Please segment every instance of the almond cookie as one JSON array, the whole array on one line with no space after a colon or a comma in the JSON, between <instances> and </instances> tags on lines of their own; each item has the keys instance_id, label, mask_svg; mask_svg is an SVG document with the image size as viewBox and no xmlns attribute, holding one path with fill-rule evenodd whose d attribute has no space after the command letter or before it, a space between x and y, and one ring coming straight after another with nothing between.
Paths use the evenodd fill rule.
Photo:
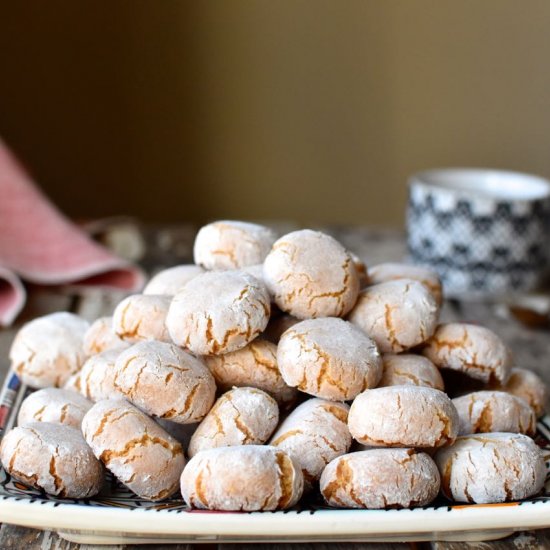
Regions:
<instances>
[{"instance_id":1,"label":"almond cookie","mask_svg":"<svg viewBox=\"0 0 550 550\"><path fill-rule=\"evenodd\" d=\"M113 384L117 391L128 400L148 414L183 424L195 423L203 419L210 409L214 401L216 388L214 378L204 364L198 359L187 353L175 345L156 341L146 341L134 345L120 354L115 363Z\"/></svg>"},{"instance_id":2,"label":"almond cookie","mask_svg":"<svg viewBox=\"0 0 550 550\"><path fill-rule=\"evenodd\" d=\"M205 272L202 267L192 264L180 265L165 269L159 272L151 278L143 290L143 295L164 295L173 296L190 280Z\"/></svg>"},{"instance_id":3,"label":"almond cookie","mask_svg":"<svg viewBox=\"0 0 550 550\"><path fill-rule=\"evenodd\" d=\"M33 320L25 324L18 332L12 344L10 351L10 356L12 367L23 383L35 388L53 387L62 387L71 375L75 373L80 369L86 358L86 354L83 350L83 338L89 327L89 323L78 316L68 312L57 312Z\"/></svg>"},{"instance_id":4,"label":"almond cookie","mask_svg":"<svg viewBox=\"0 0 550 550\"><path fill-rule=\"evenodd\" d=\"M82 368L76 375L73 375L74 379L70 379L65 386L65 389L71 389L76 390L92 402L96 402L105 399L120 396L114 384L115 367L115 363L121 352L121 349L111 349L98 354L94 355L87 359Z\"/></svg>"},{"instance_id":5,"label":"almond cookie","mask_svg":"<svg viewBox=\"0 0 550 550\"><path fill-rule=\"evenodd\" d=\"M376 447L404 447L433 448L451 444L455 441L458 433L459 423L457 411L446 394L436 389L419 386L405 385L407 386L391 386L367 390L356 397L351 406L348 421L348 426L352 436L360 443Z\"/></svg>"},{"instance_id":6,"label":"almond cookie","mask_svg":"<svg viewBox=\"0 0 550 550\"><path fill-rule=\"evenodd\" d=\"M235 386L240 387L247 386L261 389L273 397L282 407L286 408L296 401L298 391L285 383L279 370L276 357L277 349L276 345L261 338L257 338L242 349L223 355L203 357L206 365L215 378L218 388L225 392Z\"/></svg>"},{"instance_id":7,"label":"almond cookie","mask_svg":"<svg viewBox=\"0 0 550 550\"><path fill-rule=\"evenodd\" d=\"M90 356L112 349L123 349L130 346L130 344L121 339L114 331L112 321L112 317L101 317L92 323L84 335L83 347L86 354Z\"/></svg>"},{"instance_id":8,"label":"almond cookie","mask_svg":"<svg viewBox=\"0 0 550 550\"><path fill-rule=\"evenodd\" d=\"M166 342L172 342L165 323L172 297L162 295L146 295L138 294L129 296L120 302L113 313L113 329L118 336L125 341L132 343L148 340L156 340Z\"/></svg>"},{"instance_id":9,"label":"almond cookie","mask_svg":"<svg viewBox=\"0 0 550 550\"><path fill-rule=\"evenodd\" d=\"M297 503L303 492L303 478L299 467L285 452L270 446L249 445L236 447L222 447L201 452L190 460L181 477L181 493L186 503L191 507L214 510L237 511L252 511L286 509Z\"/></svg>"},{"instance_id":10,"label":"almond cookie","mask_svg":"<svg viewBox=\"0 0 550 550\"><path fill-rule=\"evenodd\" d=\"M378 386L413 385L430 387L444 391L444 384L442 376L436 366L428 359L422 356L411 354L384 354L382 357L384 369L382 377Z\"/></svg>"},{"instance_id":11,"label":"almond cookie","mask_svg":"<svg viewBox=\"0 0 550 550\"><path fill-rule=\"evenodd\" d=\"M79 429L83 417L93 404L80 394L68 390L56 388L44 388L31 394L22 401L18 414L17 421L19 426L32 422L44 422L68 425Z\"/></svg>"},{"instance_id":12,"label":"almond cookie","mask_svg":"<svg viewBox=\"0 0 550 550\"><path fill-rule=\"evenodd\" d=\"M244 347L261 333L266 327L270 314L270 298L265 286L254 277L241 271L226 271L222 272L211 272L200 275L189 281L181 291L173 298L166 321L167 327L174 342L198 355L216 355L228 353Z\"/></svg>"},{"instance_id":13,"label":"almond cookie","mask_svg":"<svg viewBox=\"0 0 550 550\"><path fill-rule=\"evenodd\" d=\"M275 233L270 229L261 225L239 221L217 221L204 226L199 231L194 242L194 257L195 263L209 270L236 269L262 263L270 250L272 245L276 238Z\"/></svg>"},{"instance_id":14,"label":"almond cookie","mask_svg":"<svg viewBox=\"0 0 550 550\"><path fill-rule=\"evenodd\" d=\"M352 399L362 391L377 386L382 373L382 361L375 343L361 330L349 322L334 317L308 320L298 323L282 335L277 348L277 361L283 378L287 384L309 394L331 400L340 401Z\"/></svg>"},{"instance_id":15,"label":"almond cookie","mask_svg":"<svg viewBox=\"0 0 550 550\"><path fill-rule=\"evenodd\" d=\"M348 317L349 321L357 325L376 342L381 352L386 353L392 352L397 353L407 350L422 343L428 339L436 329L439 311L436 301L424 285L411 279L402 279L378 284L368 287L360 293L357 303Z\"/></svg>"},{"instance_id":16,"label":"almond cookie","mask_svg":"<svg viewBox=\"0 0 550 550\"><path fill-rule=\"evenodd\" d=\"M320 232L309 230L291 232L278 240L265 260L263 268L264 279L278 307L282 310L300 319L335 316L341 317L347 314L355 304L359 290L359 277L352 259L343 246L331 237Z\"/></svg>"},{"instance_id":17,"label":"almond cookie","mask_svg":"<svg viewBox=\"0 0 550 550\"><path fill-rule=\"evenodd\" d=\"M281 424L272 438L270 444L288 453L302 469L306 490L311 489L314 483L319 479L324 468L333 459L349 451L352 439L347 426L349 406L345 404L326 401L322 399L314 398L303 403L294 410Z\"/></svg>"},{"instance_id":18,"label":"almond cookie","mask_svg":"<svg viewBox=\"0 0 550 550\"><path fill-rule=\"evenodd\" d=\"M542 451L530 437L520 434L498 433L483 434L459 437L454 445L438 451L435 457L441 476L441 488L444 495L451 500L479 504L520 500L534 495L542 489L546 474L546 468Z\"/></svg>"},{"instance_id":19,"label":"almond cookie","mask_svg":"<svg viewBox=\"0 0 550 550\"><path fill-rule=\"evenodd\" d=\"M501 391L478 391L453 399L453 403L459 415L460 426L458 435L465 435L478 433L497 432L522 433L533 436L536 430L536 417L533 409L523 399Z\"/></svg>"},{"instance_id":20,"label":"almond cookie","mask_svg":"<svg viewBox=\"0 0 550 550\"><path fill-rule=\"evenodd\" d=\"M438 367L460 371L471 377L487 383L502 383L507 381L511 370L512 357L510 352L502 340L493 332L485 327L464 323L449 323L439 325L433 336L426 344L421 352L427 357Z\"/></svg>"},{"instance_id":21,"label":"almond cookie","mask_svg":"<svg viewBox=\"0 0 550 550\"><path fill-rule=\"evenodd\" d=\"M154 501L167 498L177 491L179 478L185 464L185 460L181 445L147 415L123 399L113 399L98 402L88 412L83 419L82 426L84 437L96 456L120 481L141 498Z\"/></svg>"},{"instance_id":22,"label":"almond cookie","mask_svg":"<svg viewBox=\"0 0 550 550\"><path fill-rule=\"evenodd\" d=\"M373 266L368 269L368 278L370 284L377 284L393 280L404 279L410 279L415 280L423 284L433 295L438 305L441 305L443 299L442 292L443 294L442 284L438 274L431 270L422 266L400 263L384 263Z\"/></svg>"},{"instance_id":23,"label":"almond cookie","mask_svg":"<svg viewBox=\"0 0 550 550\"><path fill-rule=\"evenodd\" d=\"M333 460L324 470L320 482L321 493L330 506L341 507L374 509L395 508L405 508L427 505L436 498L440 487L440 476L436 465L427 453L406 449L374 449L347 454Z\"/></svg>"},{"instance_id":24,"label":"almond cookie","mask_svg":"<svg viewBox=\"0 0 550 550\"><path fill-rule=\"evenodd\" d=\"M533 409L538 418L544 414L548 397L547 391L547 387L543 380L535 373L527 369L519 368L512 368L507 382L503 385L496 384L495 388L509 393L525 400Z\"/></svg>"},{"instance_id":25,"label":"almond cookie","mask_svg":"<svg viewBox=\"0 0 550 550\"><path fill-rule=\"evenodd\" d=\"M225 446L264 444L269 438L277 426L279 418L279 411L276 401L266 393L258 389L247 387L241 387L228 391L219 398L193 434L189 444L188 453L191 458L200 451Z\"/></svg>"},{"instance_id":26,"label":"almond cookie","mask_svg":"<svg viewBox=\"0 0 550 550\"><path fill-rule=\"evenodd\" d=\"M35 488L54 496L78 499L92 497L100 491L104 478L104 472L102 466L84 440L79 429L66 425L43 422L36 422L14 428L4 435L0 448L0 458L3 466L12 477Z\"/></svg>"}]
</instances>

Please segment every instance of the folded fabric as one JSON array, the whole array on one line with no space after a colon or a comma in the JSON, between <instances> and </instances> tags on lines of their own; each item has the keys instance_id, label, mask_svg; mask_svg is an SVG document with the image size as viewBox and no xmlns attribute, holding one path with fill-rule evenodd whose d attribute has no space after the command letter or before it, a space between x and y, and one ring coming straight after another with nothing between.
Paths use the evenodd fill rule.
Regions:
<instances>
[{"instance_id":1,"label":"folded fabric","mask_svg":"<svg viewBox=\"0 0 550 550\"><path fill-rule=\"evenodd\" d=\"M26 294L19 278L34 283L48 285L94 285L134 291L140 290L144 282L144 275L139 268L117 257L91 239L80 229L66 218L35 185L24 169L20 165L4 143L0 139L0 325L10 324L24 305Z\"/></svg>"}]
</instances>

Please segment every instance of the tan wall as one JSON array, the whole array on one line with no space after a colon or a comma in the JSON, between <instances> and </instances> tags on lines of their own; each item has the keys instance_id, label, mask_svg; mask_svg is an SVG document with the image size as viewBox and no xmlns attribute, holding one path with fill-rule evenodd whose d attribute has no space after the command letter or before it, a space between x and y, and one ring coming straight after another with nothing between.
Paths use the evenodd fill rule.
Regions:
<instances>
[{"instance_id":1,"label":"tan wall","mask_svg":"<svg viewBox=\"0 0 550 550\"><path fill-rule=\"evenodd\" d=\"M0 132L20 152L51 196L72 216L94 216L128 212L152 220L201 220L218 217L289 218L307 221L401 224L407 175L422 168L447 165L495 166L550 175L550 6L549 0L340 0L214 1L179 2L172 0L83 2L41 1L4 3L0 28Z\"/></svg>"}]
</instances>

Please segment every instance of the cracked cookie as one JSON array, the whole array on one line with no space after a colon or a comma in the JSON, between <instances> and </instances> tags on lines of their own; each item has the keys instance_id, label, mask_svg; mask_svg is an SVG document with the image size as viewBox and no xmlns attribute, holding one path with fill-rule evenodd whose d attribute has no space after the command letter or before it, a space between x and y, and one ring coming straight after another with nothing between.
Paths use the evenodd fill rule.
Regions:
<instances>
[{"instance_id":1,"label":"cracked cookie","mask_svg":"<svg viewBox=\"0 0 550 550\"><path fill-rule=\"evenodd\" d=\"M376 342L381 352L386 353L399 353L425 342L435 331L437 324L439 309L435 300L432 295L422 283L409 279L400 279L375 285L368 287L361 292L355 306L347 319L359 327Z\"/></svg>"},{"instance_id":2,"label":"cracked cookie","mask_svg":"<svg viewBox=\"0 0 550 550\"><path fill-rule=\"evenodd\" d=\"M317 398L313 398L301 404L283 421L270 441L270 445L283 450L289 454L302 469L305 490L310 490L319 479L324 468L333 459L349 451L352 439L347 426L349 406L343 403L336 403Z\"/></svg>"},{"instance_id":3,"label":"cracked cookie","mask_svg":"<svg viewBox=\"0 0 550 550\"><path fill-rule=\"evenodd\" d=\"M123 399L112 399L98 402L86 414L82 423L82 431L85 439L95 455L121 482L141 498L154 501L161 500L170 496L177 491L179 479L185 463L182 446L147 415Z\"/></svg>"},{"instance_id":4,"label":"cracked cookie","mask_svg":"<svg viewBox=\"0 0 550 550\"><path fill-rule=\"evenodd\" d=\"M378 385L379 387L401 385L411 385L431 387L443 391L444 387L443 379L437 367L427 358L419 355L409 354L385 354L382 356L383 364L383 372L382 377Z\"/></svg>"},{"instance_id":5,"label":"cracked cookie","mask_svg":"<svg viewBox=\"0 0 550 550\"><path fill-rule=\"evenodd\" d=\"M204 357L205 364L213 375L220 390L226 391L235 386L240 387L247 386L261 389L273 397L282 408L287 408L294 403L297 397L298 391L285 383L279 370L276 357L277 349L276 345L261 338L257 338L242 349L222 355Z\"/></svg>"},{"instance_id":6,"label":"cracked cookie","mask_svg":"<svg viewBox=\"0 0 550 550\"><path fill-rule=\"evenodd\" d=\"M16 335L9 352L12 368L24 383L34 388L55 387L62 387L71 375L80 370L87 356L83 349L83 338L89 327L89 323L77 315L67 312L57 312L37 318L25 324Z\"/></svg>"},{"instance_id":7,"label":"cracked cookie","mask_svg":"<svg viewBox=\"0 0 550 550\"><path fill-rule=\"evenodd\" d=\"M112 349L122 349L129 347L130 343L123 341L114 331L111 316L97 318L90 326L84 335L83 344L83 348L86 355L90 356Z\"/></svg>"},{"instance_id":8,"label":"cracked cookie","mask_svg":"<svg viewBox=\"0 0 550 550\"><path fill-rule=\"evenodd\" d=\"M220 355L242 348L262 333L268 322L270 314L270 298L265 285L249 274L241 271L219 271L205 273L194 278L173 298L166 320L166 324L173 341L178 345L198 355Z\"/></svg>"},{"instance_id":9,"label":"cracked cookie","mask_svg":"<svg viewBox=\"0 0 550 550\"><path fill-rule=\"evenodd\" d=\"M404 508L427 505L435 499L440 489L440 476L436 465L428 454L410 449L372 449L343 455L330 462L324 470L320 480L321 493L330 506L341 507L374 509L395 508Z\"/></svg>"},{"instance_id":10,"label":"cracked cookie","mask_svg":"<svg viewBox=\"0 0 550 550\"><path fill-rule=\"evenodd\" d=\"M115 362L113 384L119 394L148 414L182 424L194 423L203 419L210 409L214 401L216 388L215 381L211 373L201 361L172 344L155 341L146 341L134 345L121 353Z\"/></svg>"},{"instance_id":11,"label":"cracked cookie","mask_svg":"<svg viewBox=\"0 0 550 550\"><path fill-rule=\"evenodd\" d=\"M0 448L0 458L3 466L12 477L35 488L54 496L68 498L88 498L98 494L104 481L103 467L84 440L80 430L71 426L44 422L34 422L21 427L13 428L4 435Z\"/></svg>"},{"instance_id":12,"label":"cracked cookie","mask_svg":"<svg viewBox=\"0 0 550 550\"><path fill-rule=\"evenodd\" d=\"M368 275L369 284L373 285L393 280L406 279L410 279L415 280L423 284L432 294L435 299L437 304L441 305L443 298L442 292L443 292L441 280L436 272L421 266L401 263L388 262L372 266L368 270Z\"/></svg>"},{"instance_id":13,"label":"cracked cookie","mask_svg":"<svg viewBox=\"0 0 550 550\"><path fill-rule=\"evenodd\" d=\"M276 401L264 391L248 387L241 387L228 391L220 397L199 425L191 437L187 453L192 457L201 451L224 446L256 445L265 443L274 431L279 421L279 411Z\"/></svg>"},{"instance_id":14,"label":"cracked cookie","mask_svg":"<svg viewBox=\"0 0 550 550\"><path fill-rule=\"evenodd\" d=\"M187 265L180 265L165 269L155 274L149 281L143 290L143 295L163 295L174 296L189 280L205 272L202 267L192 264Z\"/></svg>"},{"instance_id":15,"label":"cracked cookie","mask_svg":"<svg viewBox=\"0 0 550 550\"><path fill-rule=\"evenodd\" d=\"M512 360L512 355L502 340L493 332L485 327L464 323L448 323L439 325L431 338L422 349L422 353L427 357L439 368L450 369L460 371L475 379L488 383L505 383L509 377Z\"/></svg>"},{"instance_id":16,"label":"cracked cookie","mask_svg":"<svg viewBox=\"0 0 550 550\"><path fill-rule=\"evenodd\" d=\"M458 437L455 445L439 450L435 456L435 460L440 472L442 493L450 500L469 503L496 503L523 499L538 493L544 485L546 470L543 453L532 439L522 434L496 433L488 433Z\"/></svg>"},{"instance_id":17,"label":"cracked cookie","mask_svg":"<svg viewBox=\"0 0 550 550\"><path fill-rule=\"evenodd\" d=\"M286 509L297 503L303 492L303 478L299 466L283 451L270 446L249 445L236 447L222 447L201 452L192 458L185 468L181 477L181 493L186 503L191 507L214 510L235 511L252 511Z\"/></svg>"},{"instance_id":18,"label":"cracked cookie","mask_svg":"<svg viewBox=\"0 0 550 550\"><path fill-rule=\"evenodd\" d=\"M460 422L459 435L493 432L523 433L532 436L536 433L536 416L534 411L526 401L511 394L500 391L478 391L451 400L458 412Z\"/></svg>"},{"instance_id":19,"label":"cracked cookie","mask_svg":"<svg viewBox=\"0 0 550 550\"><path fill-rule=\"evenodd\" d=\"M193 250L195 263L209 270L237 269L262 263L270 250L272 245L276 238L275 233L270 229L261 225L239 221L217 221L204 226L199 231L196 237Z\"/></svg>"},{"instance_id":20,"label":"cracked cookie","mask_svg":"<svg viewBox=\"0 0 550 550\"><path fill-rule=\"evenodd\" d=\"M166 342L172 342L165 323L172 297L163 295L151 295L135 294L127 297L118 304L113 314L113 331L123 340L132 343L148 340L156 340Z\"/></svg>"},{"instance_id":21,"label":"cracked cookie","mask_svg":"<svg viewBox=\"0 0 550 550\"><path fill-rule=\"evenodd\" d=\"M351 400L365 389L375 387L378 383L382 374L382 361L376 345L362 330L350 323L337 317L306 320L296 324L282 335L277 348L277 361L283 378L287 384L311 395L335 401Z\"/></svg>"},{"instance_id":22,"label":"cracked cookie","mask_svg":"<svg viewBox=\"0 0 550 550\"><path fill-rule=\"evenodd\" d=\"M276 241L264 262L263 269L264 280L275 302L280 309L300 319L335 316L341 317L347 314L355 304L359 290L359 276L352 258L342 245L332 237L323 233L306 229L289 233Z\"/></svg>"},{"instance_id":23,"label":"cracked cookie","mask_svg":"<svg viewBox=\"0 0 550 550\"><path fill-rule=\"evenodd\" d=\"M403 447L434 448L452 444L458 435L459 422L457 412L449 397L441 391L427 387L407 385L405 386L391 386L367 390L356 397L351 406L348 419L348 427L354 439L362 444L377 447Z\"/></svg>"},{"instance_id":24,"label":"cracked cookie","mask_svg":"<svg viewBox=\"0 0 550 550\"><path fill-rule=\"evenodd\" d=\"M55 388L45 388L30 394L24 399L20 406L17 418L18 425L21 426L31 422L44 422L68 425L76 428L80 428L82 419L93 403L80 394L70 390Z\"/></svg>"}]
</instances>

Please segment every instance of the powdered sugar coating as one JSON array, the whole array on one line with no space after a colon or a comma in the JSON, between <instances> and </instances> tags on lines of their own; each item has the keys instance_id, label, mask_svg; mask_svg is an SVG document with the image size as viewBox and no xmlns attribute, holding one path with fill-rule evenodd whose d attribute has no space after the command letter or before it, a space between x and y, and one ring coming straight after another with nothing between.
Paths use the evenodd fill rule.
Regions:
<instances>
[{"instance_id":1,"label":"powdered sugar coating","mask_svg":"<svg viewBox=\"0 0 550 550\"><path fill-rule=\"evenodd\" d=\"M86 355L83 349L83 338L89 327L89 323L78 316L68 312L57 312L37 318L25 324L18 332L12 344L10 351L10 357L13 369L24 383L34 388L55 387L62 387L71 375L78 371L86 359Z\"/></svg>"},{"instance_id":2,"label":"powdered sugar coating","mask_svg":"<svg viewBox=\"0 0 550 550\"><path fill-rule=\"evenodd\" d=\"M464 435L477 433L498 432L521 433L533 436L536 431L536 416L533 409L523 399L501 391L478 391L453 399L453 403L459 415L460 425L459 434Z\"/></svg>"},{"instance_id":3,"label":"powdered sugar coating","mask_svg":"<svg viewBox=\"0 0 550 550\"><path fill-rule=\"evenodd\" d=\"M351 406L348 421L348 427L353 437L360 443L376 447L405 447L430 448L439 447L453 443L458 435L459 422L457 411L447 395L436 389L419 386L405 385L407 386L391 386L367 390L356 397Z\"/></svg>"},{"instance_id":4,"label":"powdered sugar coating","mask_svg":"<svg viewBox=\"0 0 550 550\"><path fill-rule=\"evenodd\" d=\"M113 399L98 402L88 412L83 419L82 426L84 437L96 456L126 486L140 497L149 500L161 500L168 497L177 491L179 478L185 464L182 446L156 423L138 409L123 399Z\"/></svg>"},{"instance_id":5,"label":"powdered sugar coating","mask_svg":"<svg viewBox=\"0 0 550 550\"><path fill-rule=\"evenodd\" d=\"M198 355L219 355L240 349L257 337L266 327L270 313L270 298L266 287L254 277L241 271L207 272L194 278L173 298L166 320L166 324L173 341L178 345L185 348Z\"/></svg>"},{"instance_id":6,"label":"powdered sugar coating","mask_svg":"<svg viewBox=\"0 0 550 550\"><path fill-rule=\"evenodd\" d=\"M349 321L357 325L376 342L381 352L386 353L397 353L407 350L424 342L432 335L436 328L439 311L436 301L423 284L411 279L400 279L375 285L368 287L361 292L355 306L348 317Z\"/></svg>"},{"instance_id":7,"label":"powdered sugar coating","mask_svg":"<svg viewBox=\"0 0 550 550\"><path fill-rule=\"evenodd\" d=\"M90 498L100 491L104 478L102 466L84 440L79 429L66 425L43 422L36 422L14 428L4 435L0 448L0 458L5 469L14 478L54 496L70 498Z\"/></svg>"},{"instance_id":8,"label":"powdered sugar coating","mask_svg":"<svg viewBox=\"0 0 550 550\"><path fill-rule=\"evenodd\" d=\"M79 429L83 417L93 404L81 395L72 391L58 388L45 388L32 393L24 399L20 406L17 418L18 425L21 426L31 422L44 422L68 425Z\"/></svg>"},{"instance_id":9,"label":"powdered sugar coating","mask_svg":"<svg viewBox=\"0 0 550 550\"><path fill-rule=\"evenodd\" d=\"M277 349L276 345L261 338L257 338L242 349L222 355L214 356L205 356L204 360L206 365L215 378L218 388L225 391L235 386L240 387L247 386L261 389L269 394L283 407L287 407L295 401L298 393L296 389L289 386L285 383L279 370L276 357Z\"/></svg>"},{"instance_id":10,"label":"powdered sugar coating","mask_svg":"<svg viewBox=\"0 0 550 550\"><path fill-rule=\"evenodd\" d=\"M166 342L172 342L165 323L172 297L163 295L151 295L135 294L127 297L118 304L113 315L113 329L118 336L125 341L132 343L148 340L156 340Z\"/></svg>"},{"instance_id":11,"label":"powdered sugar coating","mask_svg":"<svg viewBox=\"0 0 550 550\"><path fill-rule=\"evenodd\" d=\"M440 450L434 457L441 474L441 490L447 498L458 502L479 503L496 503L527 498L539 492L544 484L546 469L542 451L530 437L520 434L496 433L483 434L459 437L454 445Z\"/></svg>"},{"instance_id":12,"label":"powdered sugar coating","mask_svg":"<svg viewBox=\"0 0 550 550\"><path fill-rule=\"evenodd\" d=\"M190 460L181 477L181 494L188 505L196 508L231 511L252 511L286 509L297 503L303 492L303 479L300 468L285 452L270 446L249 445L237 447L222 447L201 452Z\"/></svg>"},{"instance_id":13,"label":"powdered sugar coating","mask_svg":"<svg viewBox=\"0 0 550 550\"><path fill-rule=\"evenodd\" d=\"M537 374L530 370L522 368L512 368L507 382L503 385L496 383L493 388L504 391L523 399L533 408L538 418L544 414L548 397L548 389L546 384Z\"/></svg>"},{"instance_id":14,"label":"powdered sugar coating","mask_svg":"<svg viewBox=\"0 0 550 550\"><path fill-rule=\"evenodd\" d=\"M382 357L384 367L382 377L378 385L381 387L385 386L404 385L413 385L430 387L444 391L444 381L437 367L427 358L419 355L409 354L384 354Z\"/></svg>"},{"instance_id":15,"label":"powdered sugar coating","mask_svg":"<svg viewBox=\"0 0 550 550\"><path fill-rule=\"evenodd\" d=\"M323 470L328 463L335 458L349 451L352 440L347 425L349 406L343 403L336 403L317 398L313 398L299 405L281 424L271 439L270 444L288 453L300 465L304 477L305 489L309 490L320 477Z\"/></svg>"},{"instance_id":16,"label":"powdered sugar coating","mask_svg":"<svg viewBox=\"0 0 550 550\"><path fill-rule=\"evenodd\" d=\"M89 356L94 355L112 349L123 349L129 346L130 344L121 339L114 331L111 316L97 318L89 327L84 336L83 347L85 353Z\"/></svg>"},{"instance_id":17,"label":"powdered sugar coating","mask_svg":"<svg viewBox=\"0 0 550 550\"><path fill-rule=\"evenodd\" d=\"M368 270L368 274L369 284L377 284L393 280L404 279L410 279L415 280L423 284L433 295L438 305L442 303L443 296L442 295L443 290L441 281L437 273L423 266L400 263L389 262L371 266Z\"/></svg>"},{"instance_id":18,"label":"powdered sugar coating","mask_svg":"<svg viewBox=\"0 0 550 550\"><path fill-rule=\"evenodd\" d=\"M262 444L266 442L276 428L279 418L279 411L276 401L266 393L255 388L241 387L228 391L222 395L199 425L190 440L188 451L190 458L201 451L218 447L227 446Z\"/></svg>"},{"instance_id":19,"label":"powdered sugar coating","mask_svg":"<svg viewBox=\"0 0 550 550\"><path fill-rule=\"evenodd\" d=\"M196 237L193 250L195 263L209 270L237 269L262 263L270 250L272 245L276 238L275 233L270 229L262 225L239 221L217 221L204 226L199 231Z\"/></svg>"},{"instance_id":20,"label":"powdered sugar coating","mask_svg":"<svg viewBox=\"0 0 550 550\"><path fill-rule=\"evenodd\" d=\"M502 340L493 332L485 327L464 323L448 323L439 325L437 329L422 351L437 367L451 369L463 372L473 378L488 382L506 382L509 376L512 362L512 355Z\"/></svg>"},{"instance_id":21,"label":"powdered sugar coating","mask_svg":"<svg viewBox=\"0 0 550 550\"><path fill-rule=\"evenodd\" d=\"M214 401L216 386L213 376L201 361L172 344L155 341L146 341L134 345L120 354L115 363L113 385L119 393L148 414L183 424L199 422L208 413Z\"/></svg>"},{"instance_id":22,"label":"powdered sugar coating","mask_svg":"<svg viewBox=\"0 0 550 550\"><path fill-rule=\"evenodd\" d=\"M351 257L342 245L328 235L313 230L300 230L288 234L276 241L264 262L263 271L264 279L275 302L280 309L300 319L335 316L341 317L347 314L356 302L359 290L359 277Z\"/></svg>"},{"instance_id":23,"label":"powdered sugar coating","mask_svg":"<svg viewBox=\"0 0 550 550\"><path fill-rule=\"evenodd\" d=\"M69 380L64 388L68 389L74 389L91 401L95 402L113 397L120 396L114 385L115 363L120 354L124 348L110 349L92 356L87 359L82 368L75 376L75 380Z\"/></svg>"},{"instance_id":24,"label":"powdered sugar coating","mask_svg":"<svg viewBox=\"0 0 550 550\"><path fill-rule=\"evenodd\" d=\"M376 345L364 332L349 322L334 317L307 320L296 324L282 335L277 348L277 361L283 378L287 384L309 394L331 400L338 401L350 400L367 388L375 387L379 381L382 373L382 361Z\"/></svg>"},{"instance_id":25,"label":"powdered sugar coating","mask_svg":"<svg viewBox=\"0 0 550 550\"><path fill-rule=\"evenodd\" d=\"M425 453L419 453L412 449L372 449L344 455L332 461L324 470L320 482L321 493L330 506L375 509L392 508L404 508L427 505L437 497L440 486L440 478L436 463Z\"/></svg>"},{"instance_id":26,"label":"powdered sugar coating","mask_svg":"<svg viewBox=\"0 0 550 550\"><path fill-rule=\"evenodd\" d=\"M179 265L165 269L155 274L149 281L143 290L143 295L164 295L173 296L190 280L198 275L204 273L204 269L197 265L190 264L186 265Z\"/></svg>"}]
</instances>

